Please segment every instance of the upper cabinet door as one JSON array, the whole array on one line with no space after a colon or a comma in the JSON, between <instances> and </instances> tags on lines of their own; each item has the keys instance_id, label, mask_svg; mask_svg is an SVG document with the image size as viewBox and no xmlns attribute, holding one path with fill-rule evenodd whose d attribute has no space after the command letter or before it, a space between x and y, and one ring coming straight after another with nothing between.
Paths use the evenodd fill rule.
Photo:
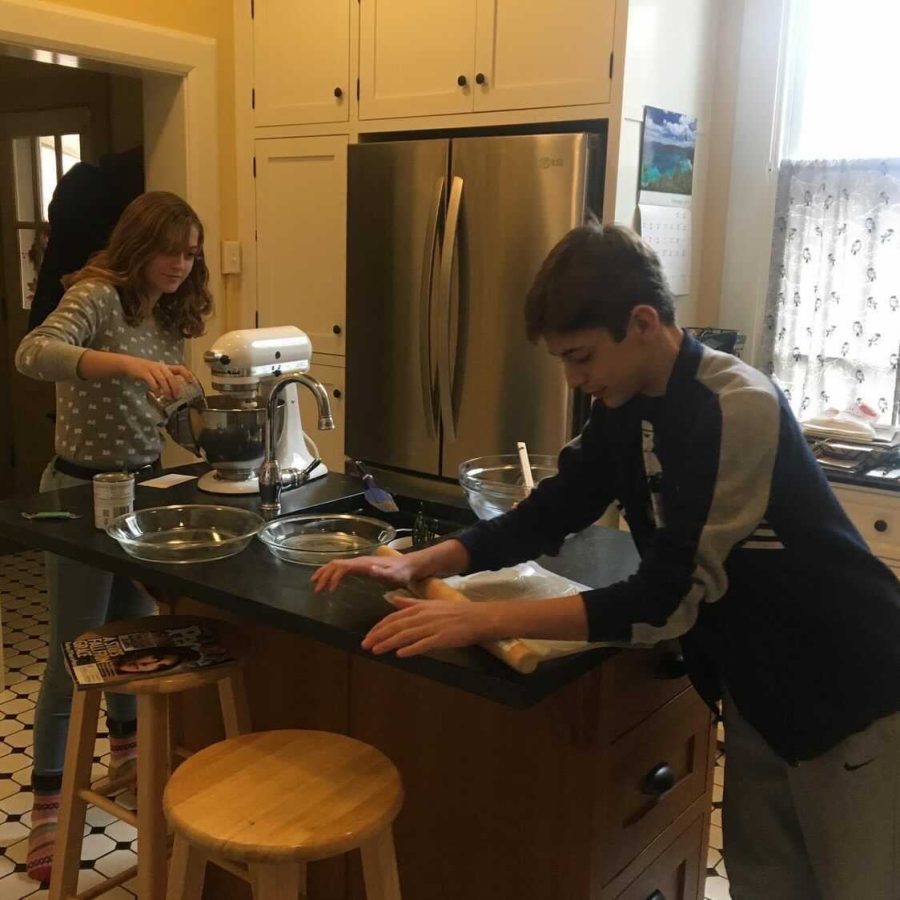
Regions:
<instances>
[{"instance_id":1,"label":"upper cabinet door","mask_svg":"<svg viewBox=\"0 0 900 900\"><path fill-rule=\"evenodd\" d=\"M295 325L309 334L314 353L345 354L346 258L347 135L335 136L256 140L255 149L257 168L256 191L257 231L257 289L259 326Z\"/></svg>"},{"instance_id":2,"label":"upper cabinet door","mask_svg":"<svg viewBox=\"0 0 900 900\"><path fill-rule=\"evenodd\" d=\"M256 126L348 121L349 103L350 0L256 0L253 26L254 56L255 120Z\"/></svg>"},{"instance_id":3,"label":"upper cabinet door","mask_svg":"<svg viewBox=\"0 0 900 900\"><path fill-rule=\"evenodd\" d=\"M615 0L479 0L477 37L474 110L480 111L603 103L610 100L610 54L613 48Z\"/></svg>"},{"instance_id":4,"label":"upper cabinet door","mask_svg":"<svg viewBox=\"0 0 900 900\"><path fill-rule=\"evenodd\" d=\"M360 119L366 119L463 113L472 111L476 14L476 0L362 0L360 10Z\"/></svg>"}]
</instances>

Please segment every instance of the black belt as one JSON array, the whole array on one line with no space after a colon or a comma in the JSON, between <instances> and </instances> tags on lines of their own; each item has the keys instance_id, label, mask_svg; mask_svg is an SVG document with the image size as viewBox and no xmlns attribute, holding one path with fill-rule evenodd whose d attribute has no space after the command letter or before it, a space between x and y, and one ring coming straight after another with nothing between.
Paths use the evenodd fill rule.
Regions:
<instances>
[{"instance_id":1,"label":"black belt","mask_svg":"<svg viewBox=\"0 0 900 900\"><path fill-rule=\"evenodd\" d=\"M53 466L56 471L77 478L85 480L92 480L95 475L112 471L126 471L135 475L138 480L162 473L162 467L159 459L140 467L134 468L109 469L105 470L89 468L74 463L57 456L53 462Z\"/></svg>"}]
</instances>

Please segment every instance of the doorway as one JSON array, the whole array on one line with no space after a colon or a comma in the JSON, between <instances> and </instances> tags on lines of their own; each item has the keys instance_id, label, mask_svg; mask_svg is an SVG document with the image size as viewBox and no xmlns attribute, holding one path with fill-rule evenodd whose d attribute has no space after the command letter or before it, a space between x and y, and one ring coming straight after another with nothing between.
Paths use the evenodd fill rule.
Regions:
<instances>
[{"instance_id":1,"label":"doorway","mask_svg":"<svg viewBox=\"0 0 900 900\"><path fill-rule=\"evenodd\" d=\"M184 196L203 218L209 250L219 245L219 204L216 160L218 145L215 74L215 42L210 39L144 27L139 23L51 5L30 7L13 0L0 0L0 57L14 57L44 66L64 67L136 80L140 87L147 190L171 190ZM32 154L31 184L37 209L15 208L17 181L0 174L0 212L9 222L0 241L0 265L3 273L16 272L16 282L0 273L0 287L6 299L5 334L0 335L0 418L11 427L0 427L0 497L36 490L36 477L52 454L52 423L46 414L53 411L53 386L30 382L21 396L13 394L12 355L23 333L21 319L27 316L29 269L40 255L43 205L47 199L33 173L43 157L58 159L57 174L73 155L74 139L66 136L78 134L79 156L97 152L90 135L67 123L47 123L17 136L22 144L9 143L5 168L0 149L0 172L14 172L15 161ZM204 351L222 330L214 316L203 340L191 342L188 364L197 370ZM212 292L221 295L221 278L217 251L207 256ZM35 214L30 217L19 217L23 211Z\"/></svg>"}]
</instances>

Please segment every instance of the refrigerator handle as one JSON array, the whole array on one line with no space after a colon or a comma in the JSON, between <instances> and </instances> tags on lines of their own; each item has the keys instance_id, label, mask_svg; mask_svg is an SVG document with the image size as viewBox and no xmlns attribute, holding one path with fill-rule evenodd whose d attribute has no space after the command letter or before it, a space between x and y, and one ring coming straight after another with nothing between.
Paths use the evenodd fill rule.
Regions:
<instances>
[{"instance_id":1,"label":"refrigerator handle","mask_svg":"<svg viewBox=\"0 0 900 900\"><path fill-rule=\"evenodd\" d=\"M432 378L433 364L432 358L433 352L431 337L436 306L440 304L433 302L433 272L438 240L438 223L443 206L446 180L442 175L438 180L426 230L420 296L420 337L419 341L420 375L427 433L431 439L437 439L438 421L439 411L435 402L434 385Z\"/></svg>"},{"instance_id":2,"label":"refrigerator handle","mask_svg":"<svg viewBox=\"0 0 900 900\"><path fill-rule=\"evenodd\" d=\"M438 383L441 405L441 415L445 438L451 442L456 441L456 431L453 410L451 364L450 356L452 331L451 324L451 294L453 267L453 261L457 246L459 217L464 183L462 178L454 175L451 185L442 251L439 281L439 295L440 337L438 349Z\"/></svg>"}]
</instances>

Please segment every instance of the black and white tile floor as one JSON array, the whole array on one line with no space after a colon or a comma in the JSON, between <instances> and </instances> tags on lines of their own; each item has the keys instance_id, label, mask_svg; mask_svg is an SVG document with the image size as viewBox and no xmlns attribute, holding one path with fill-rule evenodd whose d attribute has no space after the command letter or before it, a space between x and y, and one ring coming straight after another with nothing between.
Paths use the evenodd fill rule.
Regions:
<instances>
[{"instance_id":1,"label":"black and white tile floor","mask_svg":"<svg viewBox=\"0 0 900 900\"><path fill-rule=\"evenodd\" d=\"M29 551L0 556L0 601L6 674L6 690L0 694L0 900L44 900L48 890L26 877L25 866L32 800L30 786L34 707L47 654L48 617L42 553ZM80 892L136 863L135 829L97 808L89 806L82 855L82 871L78 886ZM715 771L714 802L707 867L706 900L731 900L722 855L721 804L725 759L720 745ZM108 735L99 733L94 754L94 777L105 776L109 753ZM110 900L132 900L136 895L133 879L103 895Z\"/></svg>"},{"instance_id":2,"label":"black and white tile floor","mask_svg":"<svg viewBox=\"0 0 900 900\"><path fill-rule=\"evenodd\" d=\"M6 690L0 694L0 900L42 900L48 896L47 889L26 877L25 866L32 800L30 786L34 707L47 654L47 606L42 554L36 551L0 556L0 601L6 674ZM78 885L79 892L136 863L135 829L97 808L89 807L82 854L82 870ZM101 732L96 742L94 758L94 778L106 775L109 751L108 735ZM134 900L133 879L103 895L111 900ZM127 805L134 806L125 798L120 798Z\"/></svg>"}]
</instances>

